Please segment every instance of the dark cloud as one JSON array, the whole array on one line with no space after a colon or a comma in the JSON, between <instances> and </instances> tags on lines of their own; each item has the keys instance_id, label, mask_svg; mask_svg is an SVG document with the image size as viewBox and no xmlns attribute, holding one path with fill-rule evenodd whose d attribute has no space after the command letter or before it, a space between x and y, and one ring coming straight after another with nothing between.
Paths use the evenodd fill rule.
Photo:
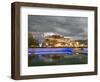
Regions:
<instances>
[{"instance_id":1,"label":"dark cloud","mask_svg":"<svg viewBox=\"0 0 100 82\"><path fill-rule=\"evenodd\" d=\"M36 15L29 15L28 18L28 31L31 32L55 32L63 35L73 37L71 38L82 39L87 39L87 33L88 31L87 32L88 28L87 30L88 24L87 26L88 22L88 18L86 17L76 17L62 16L50 16Z\"/></svg>"}]
</instances>

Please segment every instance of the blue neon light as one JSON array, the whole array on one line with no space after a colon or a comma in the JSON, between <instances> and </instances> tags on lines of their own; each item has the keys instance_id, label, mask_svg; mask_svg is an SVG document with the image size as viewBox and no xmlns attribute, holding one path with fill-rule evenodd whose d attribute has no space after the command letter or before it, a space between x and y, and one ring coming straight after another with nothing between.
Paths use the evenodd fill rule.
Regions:
<instances>
[{"instance_id":1,"label":"blue neon light","mask_svg":"<svg viewBox=\"0 0 100 82\"><path fill-rule=\"evenodd\" d=\"M73 48L29 48L28 51L29 55L34 54L38 55L49 54L72 54L73 52Z\"/></svg>"}]
</instances>

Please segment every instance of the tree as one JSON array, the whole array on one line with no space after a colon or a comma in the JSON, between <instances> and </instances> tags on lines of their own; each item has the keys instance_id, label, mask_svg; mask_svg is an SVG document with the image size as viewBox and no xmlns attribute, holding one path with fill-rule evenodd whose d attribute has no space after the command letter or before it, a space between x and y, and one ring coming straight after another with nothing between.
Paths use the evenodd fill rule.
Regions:
<instances>
[{"instance_id":1,"label":"tree","mask_svg":"<svg viewBox=\"0 0 100 82\"><path fill-rule=\"evenodd\" d=\"M38 47L39 45L38 41L33 37L32 33L28 33L28 46L31 47Z\"/></svg>"}]
</instances>

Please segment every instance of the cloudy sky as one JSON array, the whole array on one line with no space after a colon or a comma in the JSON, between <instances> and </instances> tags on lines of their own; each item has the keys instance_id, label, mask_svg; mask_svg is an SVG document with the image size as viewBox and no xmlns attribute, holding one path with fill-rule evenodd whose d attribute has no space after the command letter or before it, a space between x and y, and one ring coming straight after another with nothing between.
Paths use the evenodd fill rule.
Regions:
<instances>
[{"instance_id":1,"label":"cloudy sky","mask_svg":"<svg viewBox=\"0 0 100 82\"><path fill-rule=\"evenodd\" d=\"M88 26L88 18L86 17L71 17L67 16L69 17L65 16L50 16L36 15L29 15L28 18L28 31L31 32L55 32L65 36L72 37L74 39L87 39L87 35L88 29L87 30Z\"/></svg>"}]
</instances>

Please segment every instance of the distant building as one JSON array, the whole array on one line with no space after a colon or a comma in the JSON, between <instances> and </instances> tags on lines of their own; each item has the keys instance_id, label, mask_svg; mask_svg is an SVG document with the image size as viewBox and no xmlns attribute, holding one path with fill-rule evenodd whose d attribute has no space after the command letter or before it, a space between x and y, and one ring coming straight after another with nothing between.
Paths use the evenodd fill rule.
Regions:
<instances>
[{"instance_id":1,"label":"distant building","mask_svg":"<svg viewBox=\"0 0 100 82\"><path fill-rule=\"evenodd\" d=\"M87 44L85 44L86 42L85 40L84 42L83 41L80 42L80 41L77 40L74 40L71 37L68 37L68 36L64 36L57 33L53 33L53 32L32 32L33 37L39 42L39 45L40 47L87 47ZM83 42L83 43L82 42Z\"/></svg>"}]
</instances>

